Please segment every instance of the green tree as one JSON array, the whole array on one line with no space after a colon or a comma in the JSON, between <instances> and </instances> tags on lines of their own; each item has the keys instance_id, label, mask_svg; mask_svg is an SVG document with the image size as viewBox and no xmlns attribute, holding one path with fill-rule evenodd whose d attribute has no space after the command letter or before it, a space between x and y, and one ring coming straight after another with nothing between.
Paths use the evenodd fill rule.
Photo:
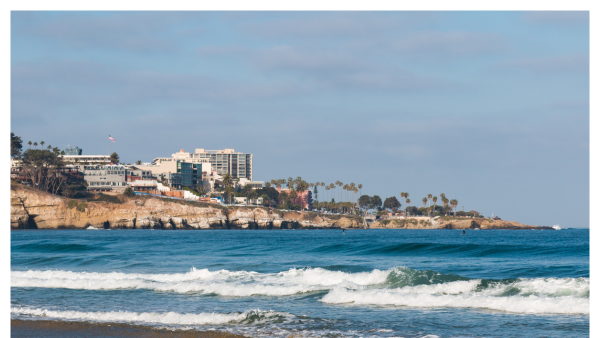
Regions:
<instances>
[{"instance_id":1,"label":"green tree","mask_svg":"<svg viewBox=\"0 0 600 338\"><path fill-rule=\"evenodd\" d=\"M250 184L246 184L242 189L245 196L247 197L249 193L253 190L251 185Z\"/></svg>"},{"instance_id":2,"label":"green tree","mask_svg":"<svg viewBox=\"0 0 600 338\"><path fill-rule=\"evenodd\" d=\"M233 177L229 174L231 173L226 173L223 177L223 183L225 191L225 200L227 203L227 198L232 194L233 190Z\"/></svg>"},{"instance_id":3,"label":"green tree","mask_svg":"<svg viewBox=\"0 0 600 338\"><path fill-rule=\"evenodd\" d=\"M43 147L45 143L46 142L42 141L40 143L41 147Z\"/></svg>"},{"instance_id":4,"label":"green tree","mask_svg":"<svg viewBox=\"0 0 600 338\"><path fill-rule=\"evenodd\" d=\"M141 165L142 163L142 161L140 160L138 160L134 163L137 165Z\"/></svg>"},{"instance_id":5,"label":"green tree","mask_svg":"<svg viewBox=\"0 0 600 338\"><path fill-rule=\"evenodd\" d=\"M438 198L436 197L438 196L433 196L432 201L433 199L434 205L434 214L435 216L436 203Z\"/></svg>"},{"instance_id":6,"label":"green tree","mask_svg":"<svg viewBox=\"0 0 600 338\"><path fill-rule=\"evenodd\" d=\"M42 150L34 149L28 149L21 156L23 167L23 174L27 180L31 181L33 187L39 189L48 191L56 195L62 184L66 182L66 178L60 170L60 169L64 164L61 158L47 149Z\"/></svg>"},{"instance_id":7,"label":"green tree","mask_svg":"<svg viewBox=\"0 0 600 338\"><path fill-rule=\"evenodd\" d=\"M21 152L23 146L21 137L17 136L12 132L11 133L11 158L17 158L20 156Z\"/></svg>"},{"instance_id":8,"label":"green tree","mask_svg":"<svg viewBox=\"0 0 600 338\"><path fill-rule=\"evenodd\" d=\"M371 197L371 201L369 209L375 209L379 211L381 211L382 200L381 199L378 195L374 195Z\"/></svg>"},{"instance_id":9,"label":"green tree","mask_svg":"<svg viewBox=\"0 0 600 338\"><path fill-rule=\"evenodd\" d=\"M118 164L119 162L119 155L115 152L114 152L110 155L111 163Z\"/></svg>"},{"instance_id":10,"label":"green tree","mask_svg":"<svg viewBox=\"0 0 600 338\"><path fill-rule=\"evenodd\" d=\"M269 195L264 194L259 197L263 199L262 204L266 206L269 206L271 202L271 197L270 199Z\"/></svg>"},{"instance_id":11,"label":"green tree","mask_svg":"<svg viewBox=\"0 0 600 338\"><path fill-rule=\"evenodd\" d=\"M408 206L411 202L411 200L407 198L405 202L407 206L406 209L406 214L408 217L409 211ZM408 196L408 193L405 193L405 196Z\"/></svg>"},{"instance_id":12,"label":"green tree","mask_svg":"<svg viewBox=\"0 0 600 338\"><path fill-rule=\"evenodd\" d=\"M432 194L428 194L427 197L427 198L429 201L429 206L431 206L431 204Z\"/></svg>"},{"instance_id":13,"label":"green tree","mask_svg":"<svg viewBox=\"0 0 600 338\"><path fill-rule=\"evenodd\" d=\"M383 204L383 208L391 210L395 213L401 205L400 203L395 196L390 197L386 198Z\"/></svg>"},{"instance_id":14,"label":"green tree","mask_svg":"<svg viewBox=\"0 0 600 338\"><path fill-rule=\"evenodd\" d=\"M39 143L35 142L33 144L36 149L37 149L38 144Z\"/></svg>"},{"instance_id":15,"label":"green tree","mask_svg":"<svg viewBox=\"0 0 600 338\"><path fill-rule=\"evenodd\" d=\"M361 195L359 199L358 200L358 204L360 208L366 212L371 206L371 197L367 195Z\"/></svg>"},{"instance_id":16,"label":"green tree","mask_svg":"<svg viewBox=\"0 0 600 338\"><path fill-rule=\"evenodd\" d=\"M127 197L134 197L135 195L135 193L133 189L131 188L133 187L127 187L124 191L124 195Z\"/></svg>"},{"instance_id":17,"label":"green tree","mask_svg":"<svg viewBox=\"0 0 600 338\"><path fill-rule=\"evenodd\" d=\"M28 141L29 149L31 149L32 141Z\"/></svg>"}]
</instances>

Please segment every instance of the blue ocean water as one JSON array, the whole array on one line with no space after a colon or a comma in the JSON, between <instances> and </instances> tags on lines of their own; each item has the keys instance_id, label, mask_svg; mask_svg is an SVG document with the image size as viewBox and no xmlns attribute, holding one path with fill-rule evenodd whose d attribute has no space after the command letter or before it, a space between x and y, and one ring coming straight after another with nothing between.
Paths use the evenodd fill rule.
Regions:
<instances>
[{"instance_id":1,"label":"blue ocean water","mask_svg":"<svg viewBox=\"0 0 600 338\"><path fill-rule=\"evenodd\" d=\"M343 233L339 230L239 230L177 231L155 230L32 230L11 232L11 312L13 318L21 318L132 323L164 328L230 331L256 337L286 337L290 335L341 337L589 337L589 230L533 231L468 231L466 236L455 230L354 230Z\"/></svg>"}]
</instances>

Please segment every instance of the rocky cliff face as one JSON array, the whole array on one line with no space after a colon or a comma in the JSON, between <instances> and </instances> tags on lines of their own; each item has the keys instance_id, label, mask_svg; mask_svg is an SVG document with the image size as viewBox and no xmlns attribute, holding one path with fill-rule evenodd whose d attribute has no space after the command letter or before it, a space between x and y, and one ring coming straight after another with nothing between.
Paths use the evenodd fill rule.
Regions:
<instances>
[{"instance_id":1,"label":"rocky cliff face","mask_svg":"<svg viewBox=\"0 0 600 338\"><path fill-rule=\"evenodd\" d=\"M495 220L480 218L474 218L452 219L444 220L442 217L431 221L411 219L398 219L373 223L369 227L374 228L415 229L473 229L490 230L499 229L522 230L554 230L554 228L529 225L525 225L518 222L511 221Z\"/></svg>"},{"instance_id":2,"label":"rocky cliff face","mask_svg":"<svg viewBox=\"0 0 600 338\"><path fill-rule=\"evenodd\" d=\"M69 207L69 200L42 192L12 184L11 189L11 228L18 229L34 228L41 229L55 229L66 228L83 229L90 226L115 229L183 229L291 229L314 228L318 229L335 228L361 228L362 224L355 217L333 217L321 216L311 213L287 212L282 213L271 209L259 207L235 207L223 208L206 204L186 203L156 198L140 198L130 199L121 204L113 204L102 202L88 202L86 207Z\"/></svg>"}]
</instances>

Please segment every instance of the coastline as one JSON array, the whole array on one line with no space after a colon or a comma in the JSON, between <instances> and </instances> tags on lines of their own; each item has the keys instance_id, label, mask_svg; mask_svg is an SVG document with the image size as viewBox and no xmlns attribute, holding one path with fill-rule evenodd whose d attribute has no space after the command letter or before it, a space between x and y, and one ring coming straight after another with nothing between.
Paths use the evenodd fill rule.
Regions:
<instances>
[{"instance_id":1,"label":"coastline","mask_svg":"<svg viewBox=\"0 0 600 338\"><path fill-rule=\"evenodd\" d=\"M472 229L489 230L500 229L523 230L555 230L550 227L526 225L517 222L487 219L453 218L431 222L411 219L383 220L366 225L365 220L357 215L338 215L309 212L285 211L266 207L252 206L234 206L226 207L204 203L163 199L152 197L137 197L125 199L119 203L114 203L68 199L33 189L11 184L11 229L95 229L145 229L168 230L202 230L215 229L244 230L355 229L375 228L392 229Z\"/></svg>"},{"instance_id":2,"label":"coastline","mask_svg":"<svg viewBox=\"0 0 600 338\"><path fill-rule=\"evenodd\" d=\"M78 322L51 320L33 320L11 319L11 337L34 337L63 338L78 337L137 337L160 338L166 337L175 338L244 338L245 336L219 331L170 330L139 325L135 325L119 323Z\"/></svg>"}]
</instances>

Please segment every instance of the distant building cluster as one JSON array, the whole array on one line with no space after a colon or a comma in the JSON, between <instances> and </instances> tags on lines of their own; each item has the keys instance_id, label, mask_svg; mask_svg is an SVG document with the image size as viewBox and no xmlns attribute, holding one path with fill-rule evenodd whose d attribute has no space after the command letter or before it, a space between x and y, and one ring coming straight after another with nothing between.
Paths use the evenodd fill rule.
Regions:
<instances>
[{"instance_id":1,"label":"distant building cluster","mask_svg":"<svg viewBox=\"0 0 600 338\"><path fill-rule=\"evenodd\" d=\"M105 192L116 192L121 193L128 187L139 193L151 193L160 195L201 200L200 191L204 196L211 195L222 195L225 175L229 174L233 180L234 189L238 191L247 185L255 189L262 189L264 181L253 181L253 154L237 152L232 149L213 150L197 149L192 153L186 152L182 149L168 157L157 157L152 162L129 165L113 163L109 155L86 155L81 148L68 146L60 155L65 163L63 171L69 173L74 180L86 184L88 191ZM312 202L311 191L298 192L298 202L305 207L309 207ZM11 177L20 178L21 165L18 160L11 159ZM240 203L250 203L259 204L263 202L259 198L249 202L245 197L234 199Z\"/></svg>"}]
</instances>

